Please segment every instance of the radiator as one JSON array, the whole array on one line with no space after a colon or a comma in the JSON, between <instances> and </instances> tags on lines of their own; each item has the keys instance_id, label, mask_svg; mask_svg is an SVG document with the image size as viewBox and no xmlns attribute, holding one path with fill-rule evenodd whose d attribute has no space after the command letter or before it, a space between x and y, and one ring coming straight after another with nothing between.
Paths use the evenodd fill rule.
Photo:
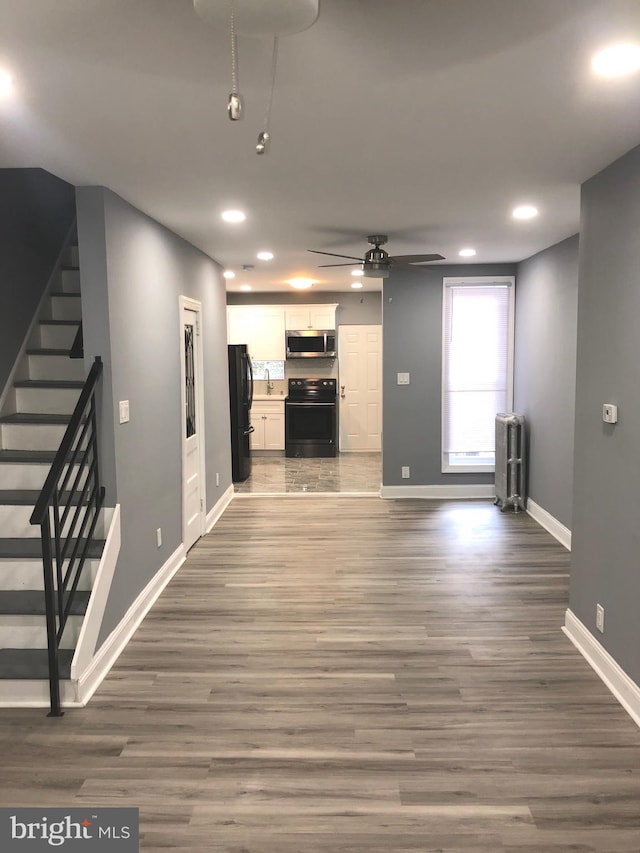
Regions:
<instances>
[{"instance_id":1,"label":"radiator","mask_svg":"<svg viewBox=\"0 0 640 853\"><path fill-rule=\"evenodd\" d=\"M526 484L525 477L526 473L525 444L525 421L523 416L513 413L498 413L495 420L495 503L502 511L511 505L515 512L526 509Z\"/></svg>"}]
</instances>

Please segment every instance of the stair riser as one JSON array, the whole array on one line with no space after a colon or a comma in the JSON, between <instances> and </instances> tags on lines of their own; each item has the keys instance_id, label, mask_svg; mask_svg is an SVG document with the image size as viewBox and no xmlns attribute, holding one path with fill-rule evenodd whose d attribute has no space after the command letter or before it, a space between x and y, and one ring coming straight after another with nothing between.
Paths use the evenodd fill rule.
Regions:
<instances>
[{"instance_id":1,"label":"stair riser","mask_svg":"<svg viewBox=\"0 0 640 853\"><path fill-rule=\"evenodd\" d=\"M51 307L51 318L55 320L81 320L81 300L79 296L52 296L50 301Z\"/></svg>"},{"instance_id":2,"label":"stair riser","mask_svg":"<svg viewBox=\"0 0 640 853\"><path fill-rule=\"evenodd\" d=\"M41 561L25 560L0 560L0 590L40 590L44 589L43 576L43 567ZM92 590L99 563L97 560L89 560L85 565L78 586L78 590Z\"/></svg>"},{"instance_id":3,"label":"stair riser","mask_svg":"<svg viewBox=\"0 0 640 853\"><path fill-rule=\"evenodd\" d=\"M72 388L16 388L16 404L17 412L22 413L51 414L72 414L80 394L80 390Z\"/></svg>"},{"instance_id":4,"label":"stair riser","mask_svg":"<svg viewBox=\"0 0 640 853\"><path fill-rule=\"evenodd\" d=\"M67 293L73 293L80 294L80 275L79 270L62 270L60 274L60 289Z\"/></svg>"},{"instance_id":5,"label":"stair riser","mask_svg":"<svg viewBox=\"0 0 640 853\"><path fill-rule=\"evenodd\" d=\"M22 489L41 489L51 466L47 464L0 463L0 481L2 488L11 490Z\"/></svg>"},{"instance_id":6,"label":"stair riser","mask_svg":"<svg viewBox=\"0 0 640 853\"><path fill-rule=\"evenodd\" d=\"M49 682L41 680L16 680L0 679L0 707L8 707L12 708L23 707L49 707ZM63 706L77 702L75 689L75 685L69 681L60 681L61 702Z\"/></svg>"},{"instance_id":7,"label":"stair riser","mask_svg":"<svg viewBox=\"0 0 640 853\"><path fill-rule=\"evenodd\" d=\"M84 380L84 364L82 359L72 359L65 355L29 355L28 363L29 378L35 380Z\"/></svg>"},{"instance_id":8,"label":"stair riser","mask_svg":"<svg viewBox=\"0 0 640 853\"><path fill-rule=\"evenodd\" d=\"M74 266L79 267L79 250L77 245L72 245L74 246L69 246L65 252L65 256L64 265L70 266Z\"/></svg>"},{"instance_id":9,"label":"stair riser","mask_svg":"<svg viewBox=\"0 0 640 853\"><path fill-rule=\"evenodd\" d=\"M0 648L46 648L47 644L46 620L44 615L33 616L19 615L0 615ZM68 620L62 640L59 648L72 649L76 646L83 620L83 616L70 616Z\"/></svg>"},{"instance_id":10,"label":"stair riser","mask_svg":"<svg viewBox=\"0 0 640 853\"><path fill-rule=\"evenodd\" d=\"M33 506L11 505L12 506L0 505L0 532L2 537L11 538L37 538L41 535L39 526L30 524L29 520L33 510Z\"/></svg>"},{"instance_id":11,"label":"stair riser","mask_svg":"<svg viewBox=\"0 0 640 853\"><path fill-rule=\"evenodd\" d=\"M78 325L64 325L60 326L43 324L40 326L39 343L40 347L45 348L64 348L71 349L78 329Z\"/></svg>"},{"instance_id":12,"label":"stair riser","mask_svg":"<svg viewBox=\"0 0 640 853\"><path fill-rule=\"evenodd\" d=\"M57 451L60 445L67 425L16 424L1 424L2 449L19 450L38 450Z\"/></svg>"}]
</instances>

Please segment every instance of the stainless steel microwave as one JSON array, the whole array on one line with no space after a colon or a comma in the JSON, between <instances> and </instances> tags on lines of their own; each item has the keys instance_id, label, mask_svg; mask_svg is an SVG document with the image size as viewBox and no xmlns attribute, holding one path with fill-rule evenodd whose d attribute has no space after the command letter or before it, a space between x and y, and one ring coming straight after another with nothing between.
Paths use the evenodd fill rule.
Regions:
<instances>
[{"instance_id":1,"label":"stainless steel microwave","mask_svg":"<svg viewBox=\"0 0 640 853\"><path fill-rule=\"evenodd\" d=\"M336 330L319 330L309 329L307 330L286 330L286 359L309 358L336 358Z\"/></svg>"}]
</instances>

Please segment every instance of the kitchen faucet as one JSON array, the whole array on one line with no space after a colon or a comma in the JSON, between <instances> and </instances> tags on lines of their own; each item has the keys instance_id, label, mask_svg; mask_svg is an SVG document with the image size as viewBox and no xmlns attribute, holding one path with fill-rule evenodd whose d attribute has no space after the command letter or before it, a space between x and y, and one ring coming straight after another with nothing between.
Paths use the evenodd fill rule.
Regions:
<instances>
[{"instance_id":1,"label":"kitchen faucet","mask_svg":"<svg viewBox=\"0 0 640 853\"><path fill-rule=\"evenodd\" d=\"M273 384L270 380L270 376L268 368L265 368L264 372L264 376L267 382L267 385L266 390L268 395L270 395L273 389Z\"/></svg>"}]
</instances>

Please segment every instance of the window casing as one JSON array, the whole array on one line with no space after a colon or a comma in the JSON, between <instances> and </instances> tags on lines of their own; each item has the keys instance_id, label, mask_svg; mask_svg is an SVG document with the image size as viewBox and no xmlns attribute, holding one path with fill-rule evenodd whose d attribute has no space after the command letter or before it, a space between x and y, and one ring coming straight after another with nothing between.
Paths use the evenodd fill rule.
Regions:
<instances>
[{"instance_id":1,"label":"window casing","mask_svg":"<svg viewBox=\"0 0 640 853\"><path fill-rule=\"evenodd\" d=\"M447 278L443 281L442 390L442 472L493 472L495 468L495 414L512 410L513 392L514 303L515 279L511 277L480 277Z\"/></svg>"}]
</instances>

